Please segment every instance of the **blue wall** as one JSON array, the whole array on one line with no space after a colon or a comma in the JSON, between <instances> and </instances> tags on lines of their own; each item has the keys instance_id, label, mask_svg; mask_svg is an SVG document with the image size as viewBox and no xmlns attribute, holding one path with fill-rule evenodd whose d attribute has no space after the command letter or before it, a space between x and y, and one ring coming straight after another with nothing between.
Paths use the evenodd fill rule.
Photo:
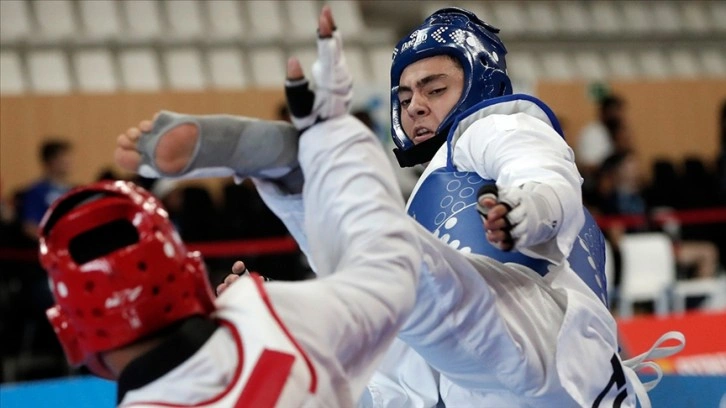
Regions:
<instances>
[{"instance_id":1,"label":"blue wall","mask_svg":"<svg viewBox=\"0 0 726 408\"><path fill-rule=\"evenodd\" d=\"M116 388L115 383L92 377L75 377L66 379L10 384L3 384L0 388L0 408L39 408L43 407L66 408L109 408L115 406Z\"/></svg>"},{"instance_id":2,"label":"blue wall","mask_svg":"<svg viewBox=\"0 0 726 408\"><path fill-rule=\"evenodd\" d=\"M86 376L68 379L16 384L5 384L0 387L0 408L33 408L37 407L72 408L109 408L115 406L115 383ZM719 408L719 404L722 400L726 405L726 377L705 377L665 376L659 385L649 393L654 408L668 407L679 408Z\"/></svg>"}]
</instances>

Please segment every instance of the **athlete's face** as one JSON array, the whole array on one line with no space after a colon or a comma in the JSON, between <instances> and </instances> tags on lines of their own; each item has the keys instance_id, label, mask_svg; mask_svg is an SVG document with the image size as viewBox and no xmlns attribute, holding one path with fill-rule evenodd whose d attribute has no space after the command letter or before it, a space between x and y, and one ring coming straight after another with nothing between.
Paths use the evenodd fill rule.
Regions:
<instances>
[{"instance_id":1,"label":"athlete's face","mask_svg":"<svg viewBox=\"0 0 726 408\"><path fill-rule=\"evenodd\" d=\"M438 127L459 100L463 91L464 77L462 68L450 57L441 55L422 59L406 67L401 75L398 96L401 107L401 122L404 131L414 144L418 144L433 137Z\"/></svg>"}]
</instances>

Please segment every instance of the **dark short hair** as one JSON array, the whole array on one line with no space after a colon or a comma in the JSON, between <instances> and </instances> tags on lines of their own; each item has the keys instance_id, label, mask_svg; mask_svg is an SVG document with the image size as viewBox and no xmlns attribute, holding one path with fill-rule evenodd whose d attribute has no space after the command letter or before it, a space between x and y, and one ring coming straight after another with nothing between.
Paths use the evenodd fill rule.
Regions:
<instances>
[{"instance_id":1,"label":"dark short hair","mask_svg":"<svg viewBox=\"0 0 726 408\"><path fill-rule=\"evenodd\" d=\"M614 153L605 159L601 165L599 169L599 173L603 175L606 174L611 174L617 170L626 159L635 153L631 150L625 150L625 151Z\"/></svg>"},{"instance_id":2,"label":"dark short hair","mask_svg":"<svg viewBox=\"0 0 726 408\"><path fill-rule=\"evenodd\" d=\"M43 164L48 164L52 161L57 157L64 153L68 152L71 148L71 143L61 140L55 139L53 140L48 140L43 143L40 150L40 159Z\"/></svg>"},{"instance_id":3,"label":"dark short hair","mask_svg":"<svg viewBox=\"0 0 726 408\"><path fill-rule=\"evenodd\" d=\"M615 137L618 133L622 131L625 126L622 120L618 118L609 118L604 121L604 125L607 130L609 135L611 139Z\"/></svg>"},{"instance_id":4,"label":"dark short hair","mask_svg":"<svg viewBox=\"0 0 726 408\"><path fill-rule=\"evenodd\" d=\"M283 102L279 104L277 111L277 119L280 120L289 120L290 116L290 112L286 102Z\"/></svg>"},{"instance_id":5,"label":"dark short hair","mask_svg":"<svg viewBox=\"0 0 726 408\"><path fill-rule=\"evenodd\" d=\"M455 63L458 68L463 70L463 66L460 60L455 56L447 53L448 54L442 54L446 57Z\"/></svg>"},{"instance_id":6,"label":"dark short hair","mask_svg":"<svg viewBox=\"0 0 726 408\"><path fill-rule=\"evenodd\" d=\"M625 102L622 98L616 95L609 95L602 98L599 103L600 108L600 112L603 113L610 110L614 108L622 108Z\"/></svg>"}]
</instances>

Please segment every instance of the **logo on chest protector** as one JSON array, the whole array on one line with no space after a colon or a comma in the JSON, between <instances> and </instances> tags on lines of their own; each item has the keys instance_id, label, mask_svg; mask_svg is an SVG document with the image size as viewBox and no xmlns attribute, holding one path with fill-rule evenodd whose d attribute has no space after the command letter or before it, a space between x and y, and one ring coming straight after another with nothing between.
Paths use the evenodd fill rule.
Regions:
<instances>
[{"instance_id":1,"label":"logo on chest protector","mask_svg":"<svg viewBox=\"0 0 726 408\"><path fill-rule=\"evenodd\" d=\"M542 276L548 273L551 263L545 260L533 258L516 251L508 252L502 251L490 244L486 238L485 231L476 208L477 200L476 193L482 186L496 182L484 179L473 172L452 171L444 167L431 172L422 183L410 202L408 213L435 236L451 247L465 253L474 253L490 257L503 263L514 263L528 267ZM606 280L604 266L604 239L599 228L587 210L583 209L585 213L585 223L579 233L568 259L570 266L598 297L603 303L607 305ZM554 221L553 228L557 226Z\"/></svg>"}]
</instances>

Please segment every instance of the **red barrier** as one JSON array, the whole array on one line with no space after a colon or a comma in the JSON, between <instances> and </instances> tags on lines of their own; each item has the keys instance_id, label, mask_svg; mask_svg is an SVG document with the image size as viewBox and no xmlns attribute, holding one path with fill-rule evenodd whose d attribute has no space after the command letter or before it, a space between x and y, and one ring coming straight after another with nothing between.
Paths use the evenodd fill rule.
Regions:
<instances>
[{"instance_id":1,"label":"red barrier","mask_svg":"<svg viewBox=\"0 0 726 408\"><path fill-rule=\"evenodd\" d=\"M298 247L296 241L290 236L282 237L237 241L223 241L204 243L191 243L186 245L190 250L199 251L206 257L212 258L219 257L229 257L252 256L293 253L297 251Z\"/></svg>"},{"instance_id":2,"label":"red barrier","mask_svg":"<svg viewBox=\"0 0 726 408\"><path fill-rule=\"evenodd\" d=\"M698 224L717 223L726 223L726 207L718 207L716 208L711 208L690 210L686 210L671 212L660 212L653 215L652 219L660 225L664 224L670 221L675 220L684 225Z\"/></svg>"},{"instance_id":3,"label":"red barrier","mask_svg":"<svg viewBox=\"0 0 726 408\"><path fill-rule=\"evenodd\" d=\"M726 323L726 312L692 312L682 315L674 315L662 317L654 316L644 316L618 320L618 327L621 343L625 353L631 356L641 353L650 348L653 342L663 333L674 330L683 333L686 338L686 347L679 353L670 357L656 360L665 373L675 373L683 375L726 375L726 337L723 332L724 323ZM670 341L663 346L673 345Z\"/></svg>"},{"instance_id":4,"label":"red barrier","mask_svg":"<svg viewBox=\"0 0 726 408\"><path fill-rule=\"evenodd\" d=\"M256 256L262 255L281 254L287 254L296 252L298 247L294 239L289 236L284 237L279 237L249 240L225 241L220 241L200 243L191 243L187 244L188 249L201 252L203 256L208 258ZM0 261L31 262L37 262L38 258L38 253L36 249L30 248L19 249L17 248L0 248Z\"/></svg>"},{"instance_id":5,"label":"red barrier","mask_svg":"<svg viewBox=\"0 0 726 408\"><path fill-rule=\"evenodd\" d=\"M726 223L726 207L709 208L689 210L673 211L658 211L649 216L633 215L601 216L594 216L599 226L604 229L615 226L620 226L628 228L641 227L651 224L661 226L670 222L676 222L682 225L711 224L714 223Z\"/></svg>"},{"instance_id":6,"label":"red barrier","mask_svg":"<svg viewBox=\"0 0 726 408\"><path fill-rule=\"evenodd\" d=\"M200 243L187 243L188 248L192 250L198 250L207 258L255 256L264 255L293 253L298 249L297 244L291 236L249 240L219 241ZM649 218L642 216L595 216L597 221L601 228L607 228L617 225L627 227L639 227L648 225L648 221L655 225L661 225L675 221L683 225L718 223L726 223L726 207L678 211L659 212L654 214ZM0 261L36 262L38 254L36 249L0 248Z\"/></svg>"}]
</instances>

